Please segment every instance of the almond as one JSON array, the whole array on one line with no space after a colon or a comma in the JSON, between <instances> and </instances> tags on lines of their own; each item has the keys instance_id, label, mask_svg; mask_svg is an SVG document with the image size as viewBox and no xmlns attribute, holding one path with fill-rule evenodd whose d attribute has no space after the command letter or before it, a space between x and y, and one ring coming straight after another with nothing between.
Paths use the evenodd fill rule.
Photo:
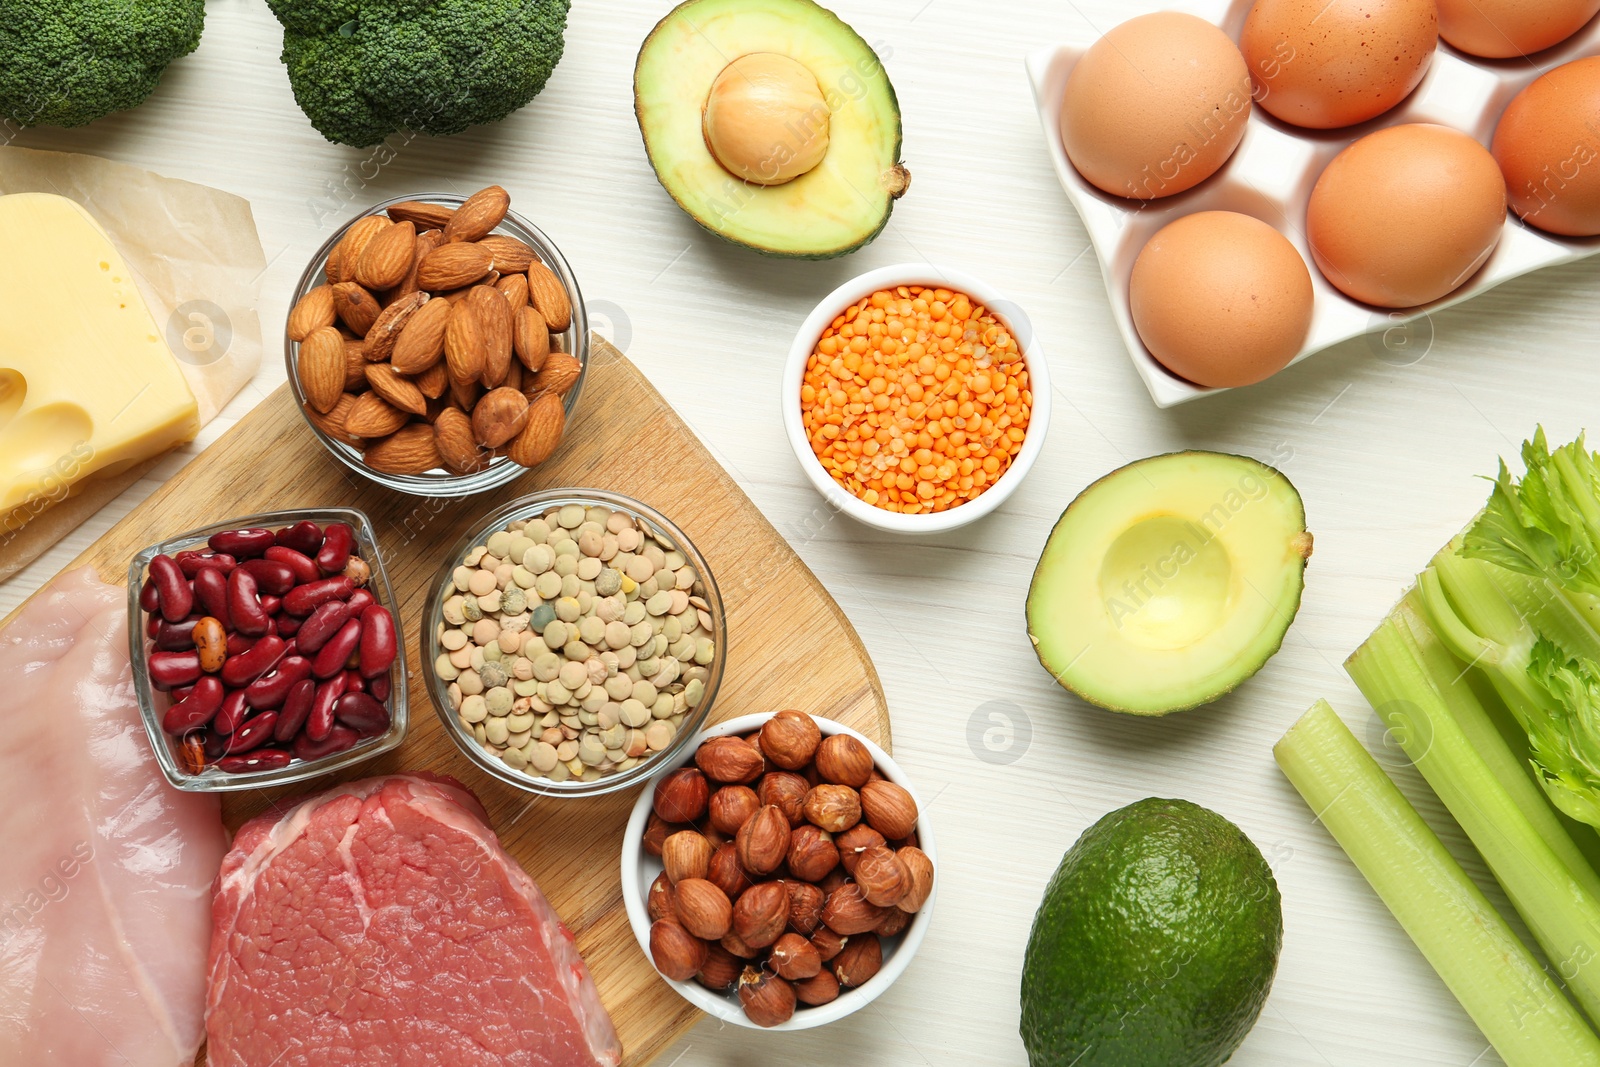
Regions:
<instances>
[{"instance_id":1,"label":"almond","mask_svg":"<svg viewBox=\"0 0 1600 1067\"><path fill-rule=\"evenodd\" d=\"M534 261L539 259L533 248L517 238L500 234L491 234L480 239L477 243L492 252L494 269L506 274L526 272Z\"/></svg>"},{"instance_id":2,"label":"almond","mask_svg":"<svg viewBox=\"0 0 1600 1067\"><path fill-rule=\"evenodd\" d=\"M337 244L329 253L325 261L324 272L326 283L330 285L344 280L341 269L342 263L342 246Z\"/></svg>"},{"instance_id":3,"label":"almond","mask_svg":"<svg viewBox=\"0 0 1600 1067\"><path fill-rule=\"evenodd\" d=\"M447 326L451 316L451 305L447 300L435 298L426 301L403 323L390 354L390 361L396 370L404 374L419 374L438 362L444 351Z\"/></svg>"},{"instance_id":4,"label":"almond","mask_svg":"<svg viewBox=\"0 0 1600 1067\"><path fill-rule=\"evenodd\" d=\"M520 361L531 371L537 372L543 367L550 352L550 340L548 327L539 311L531 306L522 306L514 312L513 331L514 350Z\"/></svg>"},{"instance_id":5,"label":"almond","mask_svg":"<svg viewBox=\"0 0 1600 1067\"><path fill-rule=\"evenodd\" d=\"M346 428L346 420L357 398L349 393L341 395L331 411L325 414L318 412L312 408L305 409L308 417L324 434L350 445L359 446L364 442Z\"/></svg>"},{"instance_id":6,"label":"almond","mask_svg":"<svg viewBox=\"0 0 1600 1067\"><path fill-rule=\"evenodd\" d=\"M382 310L364 339L364 356L370 362L381 362L390 360L400 334L409 321L429 300L429 294L417 291L393 301Z\"/></svg>"},{"instance_id":7,"label":"almond","mask_svg":"<svg viewBox=\"0 0 1600 1067\"><path fill-rule=\"evenodd\" d=\"M512 358L512 310L498 290L492 286L480 285L471 290L464 300L476 315L483 339L485 361L480 378L486 387L494 388L504 383Z\"/></svg>"},{"instance_id":8,"label":"almond","mask_svg":"<svg viewBox=\"0 0 1600 1067\"><path fill-rule=\"evenodd\" d=\"M416 278L418 266L423 257L443 243L442 232L436 229L418 234L415 240L411 264L406 275L387 295L387 299L392 302L419 290Z\"/></svg>"},{"instance_id":9,"label":"almond","mask_svg":"<svg viewBox=\"0 0 1600 1067\"><path fill-rule=\"evenodd\" d=\"M317 328L332 326L336 320L332 287L328 285L319 285L307 291L291 310L287 322L287 333L289 340L299 342Z\"/></svg>"},{"instance_id":10,"label":"almond","mask_svg":"<svg viewBox=\"0 0 1600 1067\"><path fill-rule=\"evenodd\" d=\"M365 346L363 341L359 339L344 338L345 377L344 390L349 393L361 393L370 387L365 372L367 364L364 352Z\"/></svg>"},{"instance_id":11,"label":"almond","mask_svg":"<svg viewBox=\"0 0 1600 1067\"><path fill-rule=\"evenodd\" d=\"M344 429L354 436L366 438L384 438L394 433L410 421L409 415L390 404L374 391L363 394L355 398L344 420Z\"/></svg>"},{"instance_id":12,"label":"almond","mask_svg":"<svg viewBox=\"0 0 1600 1067\"><path fill-rule=\"evenodd\" d=\"M503 385L521 392L523 383L524 371L523 365L517 361L513 361L508 369L507 375Z\"/></svg>"},{"instance_id":13,"label":"almond","mask_svg":"<svg viewBox=\"0 0 1600 1067\"><path fill-rule=\"evenodd\" d=\"M330 412L343 392L345 371L344 337L330 325L313 330L300 344L297 359L297 374L308 403L316 410L323 413Z\"/></svg>"},{"instance_id":14,"label":"almond","mask_svg":"<svg viewBox=\"0 0 1600 1067\"><path fill-rule=\"evenodd\" d=\"M400 375L389 364L375 363L366 367L366 376L374 392L397 408L420 416L426 412L426 398L414 382Z\"/></svg>"},{"instance_id":15,"label":"almond","mask_svg":"<svg viewBox=\"0 0 1600 1067\"><path fill-rule=\"evenodd\" d=\"M581 375L582 365L576 358L568 354L557 352L550 355L539 372L533 376L530 388L532 392L548 392L560 397L565 395L575 384Z\"/></svg>"},{"instance_id":16,"label":"almond","mask_svg":"<svg viewBox=\"0 0 1600 1067\"><path fill-rule=\"evenodd\" d=\"M510 197L506 190L499 186L493 185L476 192L465 201L444 226L445 239L449 242L476 242L490 233L502 222L509 207Z\"/></svg>"},{"instance_id":17,"label":"almond","mask_svg":"<svg viewBox=\"0 0 1600 1067\"><path fill-rule=\"evenodd\" d=\"M565 331L571 324L572 310L570 299L559 278L544 263L534 263L528 269L530 296L533 305L539 309L552 333Z\"/></svg>"},{"instance_id":18,"label":"almond","mask_svg":"<svg viewBox=\"0 0 1600 1067\"><path fill-rule=\"evenodd\" d=\"M458 289L482 279L493 268L493 257L491 251L476 244L458 242L441 246L426 254L418 265L416 280L420 288L435 292Z\"/></svg>"},{"instance_id":19,"label":"almond","mask_svg":"<svg viewBox=\"0 0 1600 1067\"><path fill-rule=\"evenodd\" d=\"M350 224L330 258L330 270L337 259L336 276L329 274L329 281L336 283L354 280L356 268L367 245L378 233L391 225L389 220L381 216L369 215L356 220Z\"/></svg>"},{"instance_id":20,"label":"almond","mask_svg":"<svg viewBox=\"0 0 1600 1067\"><path fill-rule=\"evenodd\" d=\"M388 223L369 240L355 267L355 279L370 290L387 290L401 283L411 271L416 250L416 227L411 221Z\"/></svg>"},{"instance_id":21,"label":"almond","mask_svg":"<svg viewBox=\"0 0 1600 1067\"><path fill-rule=\"evenodd\" d=\"M477 379L464 382L459 382L452 380L449 385L449 399L464 412L470 412L473 408L481 395L481 388Z\"/></svg>"},{"instance_id":22,"label":"almond","mask_svg":"<svg viewBox=\"0 0 1600 1067\"><path fill-rule=\"evenodd\" d=\"M472 411L471 420L474 437L478 443L486 448L497 448L518 435L527 423L530 411L529 400L516 390L502 387L491 390L479 400Z\"/></svg>"},{"instance_id":23,"label":"almond","mask_svg":"<svg viewBox=\"0 0 1600 1067\"><path fill-rule=\"evenodd\" d=\"M414 377L415 382L425 397L436 399L445 395L449 388L448 366L441 360L437 360L433 365Z\"/></svg>"},{"instance_id":24,"label":"almond","mask_svg":"<svg viewBox=\"0 0 1600 1067\"><path fill-rule=\"evenodd\" d=\"M565 412L559 397L551 393L544 393L533 399L527 414L527 421L520 433L510 442L506 453L512 461L526 467L534 467L548 459L560 443L565 429Z\"/></svg>"},{"instance_id":25,"label":"almond","mask_svg":"<svg viewBox=\"0 0 1600 1067\"><path fill-rule=\"evenodd\" d=\"M392 434L370 444L363 455L367 465L381 472L404 475L424 473L442 466L443 462L438 450L432 428L424 423L411 423Z\"/></svg>"},{"instance_id":26,"label":"almond","mask_svg":"<svg viewBox=\"0 0 1600 1067\"><path fill-rule=\"evenodd\" d=\"M410 221L420 229L442 229L455 213L456 209L450 206L419 201L402 201L386 208L389 218L397 222Z\"/></svg>"},{"instance_id":27,"label":"almond","mask_svg":"<svg viewBox=\"0 0 1600 1067\"><path fill-rule=\"evenodd\" d=\"M456 407L444 407L432 424L437 446L446 467L458 474L473 473L488 466L489 456L478 444L474 437L471 419Z\"/></svg>"},{"instance_id":28,"label":"almond","mask_svg":"<svg viewBox=\"0 0 1600 1067\"><path fill-rule=\"evenodd\" d=\"M503 276L496 284L496 288L503 294L513 311L528 305L529 301L528 296L529 292L526 274L517 273Z\"/></svg>"},{"instance_id":29,"label":"almond","mask_svg":"<svg viewBox=\"0 0 1600 1067\"><path fill-rule=\"evenodd\" d=\"M452 305L446 328L444 349L452 382L459 383L477 382L481 377L487 361L487 351L483 328L476 309L470 300L464 299Z\"/></svg>"},{"instance_id":30,"label":"almond","mask_svg":"<svg viewBox=\"0 0 1600 1067\"><path fill-rule=\"evenodd\" d=\"M375 297L355 281L345 281L332 286L336 314L342 322L358 336L363 337L369 332L382 310Z\"/></svg>"}]
</instances>

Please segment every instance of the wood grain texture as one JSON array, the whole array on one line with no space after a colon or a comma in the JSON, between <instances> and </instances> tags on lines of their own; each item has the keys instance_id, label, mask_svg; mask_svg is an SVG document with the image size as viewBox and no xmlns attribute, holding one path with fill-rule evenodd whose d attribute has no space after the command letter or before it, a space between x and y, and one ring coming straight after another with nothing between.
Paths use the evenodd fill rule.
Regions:
<instances>
[{"instance_id":1,"label":"wood grain texture","mask_svg":"<svg viewBox=\"0 0 1600 1067\"><path fill-rule=\"evenodd\" d=\"M596 339L583 395L566 439L551 460L502 490L461 501L407 497L359 479L333 460L307 429L285 385L72 563L93 566L105 581L122 584L130 557L149 544L231 515L329 505L353 506L371 517L396 596L410 664L410 725L404 745L385 756L307 786L224 794L224 818L231 831L267 809L343 779L420 769L454 776L479 794L505 847L534 878L574 934L621 1036L628 1067L642 1067L690 1029L701 1015L659 978L635 941L622 903L619 867L622 833L639 790L572 801L533 797L482 773L464 757L443 730L418 667L424 600L449 548L489 511L530 492L566 486L610 489L642 500L674 520L705 557L724 597L728 636L727 663L710 721L791 706L846 723L890 747L887 706L872 664L849 622L801 561L632 364L608 343Z\"/></svg>"}]
</instances>

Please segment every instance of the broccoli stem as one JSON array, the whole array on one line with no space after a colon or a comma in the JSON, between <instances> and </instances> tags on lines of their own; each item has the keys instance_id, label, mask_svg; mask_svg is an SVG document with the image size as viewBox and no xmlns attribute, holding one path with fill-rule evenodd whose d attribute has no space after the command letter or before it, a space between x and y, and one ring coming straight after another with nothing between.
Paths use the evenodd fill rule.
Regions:
<instances>
[{"instance_id":1,"label":"broccoli stem","mask_svg":"<svg viewBox=\"0 0 1600 1067\"><path fill-rule=\"evenodd\" d=\"M1319 701L1273 748L1279 766L1387 906L1509 1067L1595 1067L1600 1064L1600 1040L1413 808L1325 701Z\"/></svg>"}]
</instances>

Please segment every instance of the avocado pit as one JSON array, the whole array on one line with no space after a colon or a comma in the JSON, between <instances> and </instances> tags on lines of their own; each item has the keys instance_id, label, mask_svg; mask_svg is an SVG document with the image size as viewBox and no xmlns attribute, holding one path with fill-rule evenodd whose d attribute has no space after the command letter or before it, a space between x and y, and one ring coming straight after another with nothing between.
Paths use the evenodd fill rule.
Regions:
<instances>
[{"instance_id":1,"label":"avocado pit","mask_svg":"<svg viewBox=\"0 0 1600 1067\"><path fill-rule=\"evenodd\" d=\"M760 52L742 56L727 65L713 82L703 113L703 128L707 146L720 164L737 178L762 186L782 185L811 171L825 158L829 147L831 112L815 75L800 62L778 53Z\"/></svg>"}]
</instances>

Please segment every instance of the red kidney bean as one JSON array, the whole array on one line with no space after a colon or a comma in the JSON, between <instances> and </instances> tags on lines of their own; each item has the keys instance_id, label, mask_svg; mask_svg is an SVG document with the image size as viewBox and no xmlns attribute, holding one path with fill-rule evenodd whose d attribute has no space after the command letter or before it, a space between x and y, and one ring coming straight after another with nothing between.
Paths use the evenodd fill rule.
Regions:
<instances>
[{"instance_id":1,"label":"red kidney bean","mask_svg":"<svg viewBox=\"0 0 1600 1067\"><path fill-rule=\"evenodd\" d=\"M272 738L278 717L278 712L269 710L260 713L248 719L230 736L225 750L227 754L247 752L264 744Z\"/></svg>"},{"instance_id":2,"label":"red kidney bean","mask_svg":"<svg viewBox=\"0 0 1600 1067\"><path fill-rule=\"evenodd\" d=\"M392 684L389 674L384 674L367 680L366 691L378 701L386 703L391 695Z\"/></svg>"},{"instance_id":3,"label":"red kidney bean","mask_svg":"<svg viewBox=\"0 0 1600 1067\"><path fill-rule=\"evenodd\" d=\"M170 706L164 716L163 727L168 733L179 734L204 726L214 718L221 707L225 696L225 690L220 680L210 676L203 676L194 685L191 692L181 701Z\"/></svg>"},{"instance_id":4,"label":"red kidney bean","mask_svg":"<svg viewBox=\"0 0 1600 1067\"><path fill-rule=\"evenodd\" d=\"M352 580L343 576L336 576L298 585L284 596L283 608L287 613L298 616L308 616L319 606L332 600L346 600L350 598L355 588Z\"/></svg>"},{"instance_id":5,"label":"red kidney bean","mask_svg":"<svg viewBox=\"0 0 1600 1067\"><path fill-rule=\"evenodd\" d=\"M288 564L263 558L248 560L239 565L239 569L247 571L256 578L259 589L270 595L281 597L297 584L296 574Z\"/></svg>"},{"instance_id":6,"label":"red kidney bean","mask_svg":"<svg viewBox=\"0 0 1600 1067\"><path fill-rule=\"evenodd\" d=\"M348 601L351 607L352 614L358 614L376 602L372 593L366 588L357 588L352 594Z\"/></svg>"},{"instance_id":7,"label":"red kidney bean","mask_svg":"<svg viewBox=\"0 0 1600 1067\"><path fill-rule=\"evenodd\" d=\"M226 743L226 737L214 729L205 732L203 739L203 752L207 760L214 761L224 754Z\"/></svg>"},{"instance_id":8,"label":"red kidney bean","mask_svg":"<svg viewBox=\"0 0 1600 1067\"><path fill-rule=\"evenodd\" d=\"M335 719L366 737L382 733L390 725L390 715L385 707L366 693L346 691L334 704Z\"/></svg>"},{"instance_id":9,"label":"red kidney bean","mask_svg":"<svg viewBox=\"0 0 1600 1067\"><path fill-rule=\"evenodd\" d=\"M311 671L311 662L300 655L285 655L273 671L263 675L250 684L245 690L247 703L259 710L275 709L283 704L291 688L297 683L310 677Z\"/></svg>"},{"instance_id":10,"label":"red kidney bean","mask_svg":"<svg viewBox=\"0 0 1600 1067\"><path fill-rule=\"evenodd\" d=\"M281 598L275 595L269 594L261 594L258 599L263 612L270 617L277 614L281 606Z\"/></svg>"},{"instance_id":11,"label":"red kidney bean","mask_svg":"<svg viewBox=\"0 0 1600 1067\"><path fill-rule=\"evenodd\" d=\"M168 695L173 703L177 703L187 699L194 689L194 685L189 685L176 688L170 690Z\"/></svg>"},{"instance_id":12,"label":"red kidney bean","mask_svg":"<svg viewBox=\"0 0 1600 1067\"><path fill-rule=\"evenodd\" d=\"M350 525L337 521L327 527L320 547L316 554L315 559L322 572L330 575L342 573L355 546L354 531Z\"/></svg>"},{"instance_id":13,"label":"red kidney bean","mask_svg":"<svg viewBox=\"0 0 1600 1067\"><path fill-rule=\"evenodd\" d=\"M297 584L316 580L322 576L313 559L302 552L280 545L275 545L265 551L264 560L288 566L293 573Z\"/></svg>"},{"instance_id":14,"label":"red kidney bean","mask_svg":"<svg viewBox=\"0 0 1600 1067\"><path fill-rule=\"evenodd\" d=\"M295 550L309 557L314 556L320 548L323 538L323 530L314 522L308 519L299 521L290 526L278 530L275 536L276 544Z\"/></svg>"},{"instance_id":15,"label":"red kidney bean","mask_svg":"<svg viewBox=\"0 0 1600 1067\"><path fill-rule=\"evenodd\" d=\"M214 732L225 735L232 734L249 715L251 710L245 700L244 690L230 690L226 695L212 725Z\"/></svg>"},{"instance_id":16,"label":"red kidney bean","mask_svg":"<svg viewBox=\"0 0 1600 1067\"><path fill-rule=\"evenodd\" d=\"M191 651L158 651L151 654L148 663L149 676L157 689L169 690L195 682L201 675L200 660L197 652Z\"/></svg>"},{"instance_id":17,"label":"red kidney bean","mask_svg":"<svg viewBox=\"0 0 1600 1067\"><path fill-rule=\"evenodd\" d=\"M257 643L258 638L250 637L234 632L229 632L227 639L227 655L231 656L240 655L250 650Z\"/></svg>"},{"instance_id":18,"label":"red kidney bean","mask_svg":"<svg viewBox=\"0 0 1600 1067\"><path fill-rule=\"evenodd\" d=\"M198 618L191 618L178 622L160 622L154 640L154 648L165 651L183 651L196 648L193 634Z\"/></svg>"},{"instance_id":19,"label":"red kidney bean","mask_svg":"<svg viewBox=\"0 0 1600 1067\"><path fill-rule=\"evenodd\" d=\"M226 755L217 761L218 769L231 774L242 774L279 769L288 766L292 759L291 752L278 748L260 748L247 754Z\"/></svg>"},{"instance_id":20,"label":"red kidney bean","mask_svg":"<svg viewBox=\"0 0 1600 1067\"><path fill-rule=\"evenodd\" d=\"M150 615L158 612L160 608L159 594L153 577L147 576L141 588L139 601L141 609Z\"/></svg>"},{"instance_id":21,"label":"red kidney bean","mask_svg":"<svg viewBox=\"0 0 1600 1067\"><path fill-rule=\"evenodd\" d=\"M302 760L309 761L318 760L347 750L355 745L361 738L355 731L342 725L334 725L323 740L315 741L308 734L303 734L294 741L293 748L294 755Z\"/></svg>"},{"instance_id":22,"label":"red kidney bean","mask_svg":"<svg viewBox=\"0 0 1600 1067\"><path fill-rule=\"evenodd\" d=\"M281 709L274 731L274 740L281 743L293 740L301 731L309 717L318 684L312 679L306 678L292 685Z\"/></svg>"},{"instance_id":23,"label":"red kidney bean","mask_svg":"<svg viewBox=\"0 0 1600 1067\"><path fill-rule=\"evenodd\" d=\"M250 572L241 568L235 570L228 578L228 610L235 630L246 635L257 636L268 634L270 627L270 615L264 609L258 595L258 584L255 576Z\"/></svg>"},{"instance_id":24,"label":"red kidney bean","mask_svg":"<svg viewBox=\"0 0 1600 1067\"><path fill-rule=\"evenodd\" d=\"M300 649L307 654L316 653L337 632L352 615L349 601L331 600L317 606L302 623L296 636Z\"/></svg>"},{"instance_id":25,"label":"red kidney bean","mask_svg":"<svg viewBox=\"0 0 1600 1067\"><path fill-rule=\"evenodd\" d=\"M346 692L365 692L366 688L366 681L360 674L358 670L352 669L347 669L343 672L346 679Z\"/></svg>"},{"instance_id":26,"label":"red kidney bean","mask_svg":"<svg viewBox=\"0 0 1600 1067\"><path fill-rule=\"evenodd\" d=\"M145 628L146 636L152 640L158 635L161 626L165 624L159 613L148 616L145 623Z\"/></svg>"},{"instance_id":27,"label":"red kidney bean","mask_svg":"<svg viewBox=\"0 0 1600 1067\"><path fill-rule=\"evenodd\" d=\"M224 664L221 674L223 682L232 687L244 687L271 669L289 650L289 646L280 638L274 635L262 636L249 650L237 655L230 655Z\"/></svg>"},{"instance_id":28,"label":"red kidney bean","mask_svg":"<svg viewBox=\"0 0 1600 1067\"><path fill-rule=\"evenodd\" d=\"M386 672L395 661L397 653L397 644L394 620L387 608L375 604L365 608L361 614L363 626L360 644L360 671L363 676L370 678Z\"/></svg>"},{"instance_id":29,"label":"red kidney bean","mask_svg":"<svg viewBox=\"0 0 1600 1067\"><path fill-rule=\"evenodd\" d=\"M317 678L328 678L344 669L349 658L358 648L362 633L363 625L360 619L353 618L346 621L333 637L320 650L313 661L313 672Z\"/></svg>"},{"instance_id":30,"label":"red kidney bean","mask_svg":"<svg viewBox=\"0 0 1600 1067\"><path fill-rule=\"evenodd\" d=\"M276 536L272 531L258 528L250 528L220 532L212 535L208 538L208 545L214 552L230 554L239 559L260 557L266 548L276 543Z\"/></svg>"},{"instance_id":31,"label":"red kidney bean","mask_svg":"<svg viewBox=\"0 0 1600 1067\"><path fill-rule=\"evenodd\" d=\"M160 613L169 622L178 622L190 614L193 604L193 592L177 563L170 556L158 555L149 563L149 576L154 582L158 592Z\"/></svg>"},{"instance_id":32,"label":"red kidney bean","mask_svg":"<svg viewBox=\"0 0 1600 1067\"><path fill-rule=\"evenodd\" d=\"M175 560L186 576L192 579L202 570L209 568L217 569L225 576L233 570L237 562L233 556L223 553L201 552L193 549L180 552L175 556Z\"/></svg>"},{"instance_id":33,"label":"red kidney bean","mask_svg":"<svg viewBox=\"0 0 1600 1067\"><path fill-rule=\"evenodd\" d=\"M203 568L193 581L193 589L197 600L208 615L219 620L226 629L232 630L231 617L228 604L228 579L219 568Z\"/></svg>"},{"instance_id":34,"label":"red kidney bean","mask_svg":"<svg viewBox=\"0 0 1600 1067\"><path fill-rule=\"evenodd\" d=\"M346 682L345 677L342 673L319 683L304 729L304 736L319 742L326 739L335 722L334 706L339 697L344 694Z\"/></svg>"},{"instance_id":35,"label":"red kidney bean","mask_svg":"<svg viewBox=\"0 0 1600 1067\"><path fill-rule=\"evenodd\" d=\"M278 614L273 617L274 629L278 636L286 638L295 637L301 629L303 621L297 617L284 614Z\"/></svg>"}]
</instances>

